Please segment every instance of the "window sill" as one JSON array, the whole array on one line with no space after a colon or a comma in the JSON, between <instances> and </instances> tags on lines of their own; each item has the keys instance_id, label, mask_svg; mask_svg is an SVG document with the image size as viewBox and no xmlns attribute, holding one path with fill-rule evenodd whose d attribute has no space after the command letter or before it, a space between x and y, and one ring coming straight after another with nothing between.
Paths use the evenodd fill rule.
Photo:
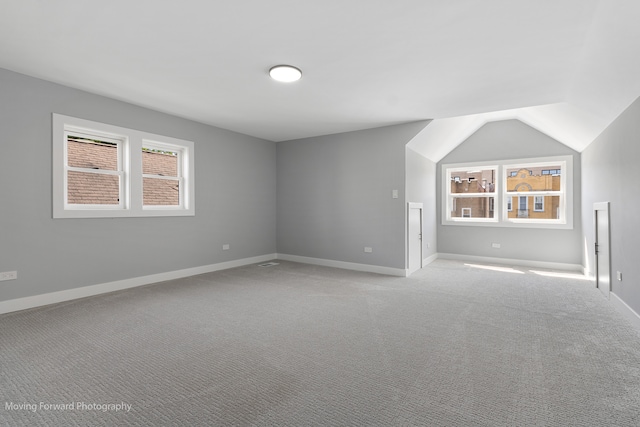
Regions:
<instances>
[{"instance_id":1,"label":"window sill","mask_svg":"<svg viewBox=\"0 0 640 427\"><path fill-rule=\"evenodd\" d=\"M442 221L442 225L449 226L480 227L518 228L549 229L573 229L573 225L568 223L560 222L547 223L535 222L530 222L526 220L508 221L486 221L454 220L447 220Z\"/></svg>"},{"instance_id":2,"label":"window sill","mask_svg":"<svg viewBox=\"0 0 640 427\"><path fill-rule=\"evenodd\" d=\"M71 209L57 212L54 212L53 219L60 219L99 218L121 218L132 217L136 218L141 217L166 217L189 216L195 216L195 210L191 209L187 210L173 210L159 209L135 211L128 210L106 209L97 209L93 210L85 209Z\"/></svg>"}]
</instances>

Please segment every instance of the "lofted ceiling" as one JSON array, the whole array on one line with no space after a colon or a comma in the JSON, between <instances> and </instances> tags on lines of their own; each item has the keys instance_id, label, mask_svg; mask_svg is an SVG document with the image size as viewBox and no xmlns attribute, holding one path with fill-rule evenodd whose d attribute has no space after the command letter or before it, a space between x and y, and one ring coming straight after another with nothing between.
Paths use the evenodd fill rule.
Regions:
<instances>
[{"instance_id":1,"label":"lofted ceiling","mask_svg":"<svg viewBox=\"0 0 640 427\"><path fill-rule=\"evenodd\" d=\"M640 94L640 3L636 0L455 0L365 0L302 2L298 0L245 0L233 2L206 0L113 0L100 2L81 0L3 0L0 4L0 67L186 118L273 141L280 141L435 118L409 145L436 162L486 121L516 117L580 152ZM283 62L302 68L303 78L295 84L278 83L268 78L269 67Z\"/></svg>"}]
</instances>

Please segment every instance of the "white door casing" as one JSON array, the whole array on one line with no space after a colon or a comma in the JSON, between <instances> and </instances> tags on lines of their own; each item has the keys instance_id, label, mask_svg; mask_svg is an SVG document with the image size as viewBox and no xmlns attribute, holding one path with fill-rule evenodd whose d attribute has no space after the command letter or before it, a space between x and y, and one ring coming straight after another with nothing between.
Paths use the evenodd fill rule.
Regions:
<instances>
[{"instance_id":1,"label":"white door casing","mask_svg":"<svg viewBox=\"0 0 640 427\"><path fill-rule=\"evenodd\" d=\"M594 203L595 240L595 265L596 269L595 273L596 281L596 285L608 299L611 286L610 257L610 231L609 208L609 202Z\"/></svg>"},{"instance_id":2,"label":"white door casing","mask_svg":"<svg viewBox=\"0 0 640 427\"><path fill-rule=\"evenodd\" d=\"M407 240L408 248L408 273L409 275L422 268L422 232L422 215L423 205L420 203L409 203L408 210L408 236Z\"/></svg>"}]
</instances>

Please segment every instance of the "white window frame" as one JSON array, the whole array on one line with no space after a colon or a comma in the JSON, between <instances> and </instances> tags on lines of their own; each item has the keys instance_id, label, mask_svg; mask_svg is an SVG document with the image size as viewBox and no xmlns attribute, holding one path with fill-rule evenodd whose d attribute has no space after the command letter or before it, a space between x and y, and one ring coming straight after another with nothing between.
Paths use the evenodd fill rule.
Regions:
<instances>
[{"instance_id":1,"label":"white window frame","mask_svg":"<svg viewBox=\"0 0 640 427\"><path fill-rule=\"evenodd\" d=\"M560 199L559 208L560 214L558 218L509 218L506 212L503 213L503 221L517 226L526 227L555 228L573 228L573 160L573 156L559 156L555 157L528 159L509 160L502 162L503 173L502 178L505 184L503 188L503 197L518 197L518 210L519 208L519 196L527 196L527 209L528 207L528 198L536 196L558 196ZM560 190L537 191L533 190L519 192L515 191L508 192L506 186L508 169L524 169L543 168L550 169L550 165L560 165L561 174L561 186Z\"/></svg>"},{"instance_id":2,"label":"white window frame","mask_svg":"<svg viewBox=\"0 0 640 427\"><path fill-rule=\"evenodd\" d=\"M63 205L65 210L112 210L125 209L128 205L128 174L125 172L127 160L125 154L128 148L128 138L124 135L99 131L88 131L85 129L70 125L64 127L63 142L63 154L64 158L63 165L63 181L64 188ZM119 185L118 204L105 205L103 204L68 204L68 171L90 174L117 176L119 181ZM117 144L117 165L116 170L97 169L93 169L69 166L68 157L68 136L77 136L109 142Z\"/></svg>"},{"instance_id":3,"label":"white window frame","mask_svg":"<svg viewBox=\"0 0 640 427\"><path fill-rule=\"evenodd\" d=\"M184 156L188 155L187 150L183 147L145 139L142 142L141 150L144 148L154 149L177 152L178 158L177 177L170 177L153 174L142 174L142 178L146 178L168 180L177 181L179 184L179 205L144 205L144 199L143 202L143 209L148 210L177 210L184 209L185 199L185 193L183 189L185 185L184 172Z\"/></svg>"},{"instance_id":4,"label":"white window frame","mask_svg":"<svg viewBox=\"0 0 640 427\"><path fill-rule=\"evenodd\" d=\"M53 218L101 218L124 217L186 216L195 216L195 194L194 143L189 141L77 118L54 113L52 117L53 173ZM119 141L119 151L120 201L119 205L71 205L67 203L67 172L74 169L67 166L67 134L69 133L82 133L85 137L92 135ZM142 167L142 147L150 145L180 152L179 166L180 184L180 206L143 206L142 187L143 180Z\"/></svg>"},{"instance_id":5,"label":"white window frame","mask_svg":"<svg viewBox=\"0 0 640 427\"><path fill-rule=\"evenodd\" d=\"M460 182L459 176L459 172L467 172L471 170L494 170L496 178L498 175L498 166L494 164L474 163L475 164L455 165L450 165L446 169L443 165L443 181L446 185L446 189L443 193L445 197L443 205L443 223L462 223L466 222L495 224L499 220L494 210L494 218L486 218L482 217L478 218L464 217L452 217L450 212L455 211L457 198L497 198L499 191L499 182L495 181L494 191L490 193L484 192L480 193L476 192L460 193L452 194L450 185L451 181ZM458 180L454 180L457 176Z\"/></svg>"},{"instance_id":6,"label":"white window frame","mask_svg":"<svg viewBox=\"0 0 640 427\"><path fill-rule=\"evenodd\" d=\"M441 216L443 225L478 226L488 226L530 228L573 229L573 155L522 159L514 159L491 162L472 162L441 165L442 189L442 201ZM454 204L450 188L450 181L457 171L473 169L484 169L491 168L492 163L498 171L494 192L496 206L501 206L501 209L494 211L494 219L480 218L451 218L451 208ZM561 167L561 189L557 191L506 192L507 169L540 167L553 164ZM544 218L508 218L509 209L508 198L521 196L519 195L536 196L560 196L559 218L548 219ZM477 196L479 194L470 194L462 197ZM479 193L486 197L489 193Z\"/></svg>"}]
</instances>

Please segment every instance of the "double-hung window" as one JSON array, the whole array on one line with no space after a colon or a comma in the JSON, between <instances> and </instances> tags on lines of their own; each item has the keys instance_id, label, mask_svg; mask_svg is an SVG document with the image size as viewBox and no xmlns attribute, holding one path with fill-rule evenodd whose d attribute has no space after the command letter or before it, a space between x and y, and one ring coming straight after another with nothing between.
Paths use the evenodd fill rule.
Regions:
<instances>
[{"instance_id":1,"label":"double-hung window","mask_svg":"<svg viewBox=\"0 0 640 427\"><path fill-rule=\"evenodd\" d=\"M476 167L447 168L446 177L447 192L446 205L446 217L448 221L496 222L497 218L494 210L497 187L497 166L484 165Z\"/></svg>"},{"instance_id":2,"label":"double-hung window","mask_svg":"<svg viewBox=\"0 0 640 427\"><path fill-rule=\"evenodd\" d=\"M147 141L143 141L141 154L142 158L143 202L144 209L169 208L180 207L183 203L184 191L180 191L184 186L184 179L182 175L182 158L184 155L183 150L174 146Z\"/></svg>"},{"instance_id":3,"label":"double-hung window","mask_svg":"<svg viewBox=\"0 0 640 427\"><path fill-rule=\"evenodd\" d=\"M573 205L572 186L572 156L559 156L546 158L497 161L493 163L473 163L449 165L442 165L443 196L442 205L442 222L446 225L488 225L510 227L531 227L572 228Z\"/></svg>"},{"instance_id":4,"label":"double-hung window","mask_svg":"<svg viewBox=\"0 0 640 427\"><path fill-rule=\"evenodd\" d=\"M123 208L126 197L125 191L127 184L124 168L123 153L126 149L127 143L126 137L118 135L102 133L97 131L89 132L83 129L69 126L64 132L64 142L66 146L64 153L64 204L66 209L73 209L77 208L110 210Z\"/></svg>"},{"instance_id":5,"label":"double-hung window","mask_svg":"<svg viewBox=\"0 0 640 427\"><path fill-rule=\"evenodd\" d=\"M506 207L504 220L516 224L536 224L563 225L567 223L567 185L568 171L571 165L570 157L566 157L542 161L530 161L503 165L505 182L504 189L504 196L506 200L517 199L517 210L510 210Z\"/></svg>"},{"instance_id":6,"label":"double-hung window","mask_svg":"<svg viewBox=\"0 0 640 427\"><path fill-rule=\"evenodd\" d=\"M194 216L194 146L193 142L61 115L53 113L53 218L173 216Z\"/></svg>"}]
</instances>

